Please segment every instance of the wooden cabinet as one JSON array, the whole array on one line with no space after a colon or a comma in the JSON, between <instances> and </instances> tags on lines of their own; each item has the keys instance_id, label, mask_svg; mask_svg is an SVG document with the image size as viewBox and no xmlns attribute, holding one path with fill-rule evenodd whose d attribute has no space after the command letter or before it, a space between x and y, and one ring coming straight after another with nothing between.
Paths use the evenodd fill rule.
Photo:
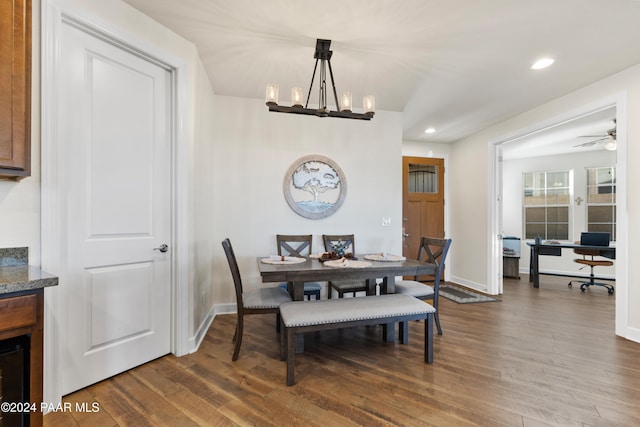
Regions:
<instances>
[{"instance_id":1,"label":"wooden cabinet","mask_svg":"<svg viewBox=\"0 0 640 427\"><path fill-rule=\"evenodd\" d=\"M29 402L35 405L36 411L29 411L29 425L33 427L39 427L43 425L43 416L40 410L43 399L43 323L44 301L44 289L21 292L10 294L0 294L0 341L24 335L29 336L30 345L29 360Z\"/></svg>"},{"instance_id":2,"label":"wooden cabinet","mask_svg":"<svg viewBox=\"0 0 640 427\"><path fill-rule=\"evenodd\" d=\"M9 179L18 180L31 175L31 143L30 139L31 93L31 0L0 0L0 179Z\"/></svg>"},{"instance_id":3,"label":"wooden cabinet","mask_svg":"<svg viewBox=\"0 0 640 427\"><path fill-rule=\"evenodd\" d=\"M519 263L520 257L511 257L503 256L503 277L513 278L520 279L519 270Z\"/></svg>"}]
</instances>

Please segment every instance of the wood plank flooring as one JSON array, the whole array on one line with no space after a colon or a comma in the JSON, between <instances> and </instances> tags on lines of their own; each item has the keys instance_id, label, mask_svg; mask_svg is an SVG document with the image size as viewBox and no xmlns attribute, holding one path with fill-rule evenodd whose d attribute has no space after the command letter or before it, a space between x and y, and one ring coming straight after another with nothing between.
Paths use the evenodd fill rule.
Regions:
<instances>
[{"instance_id":1,"label":"wood plank flooring","mask_svg":"<svg viewBox=\"0 0 640 427\"><path fill-rule=\"evenodd\" d=\"M100 411L92 413L74 411L50 413L44 417L44 426L322 426L525 426L640 426L640 344L614 336L614 298L600 287L582 293L576 286L569 290L566 279L543 276L540 289L533 289L524 275L521 280L506 279L500 302L460 304L441 298L440 314L444 335L434 337L434 365L423 363L423 324L411 322L409 345L381 342L381 328L374 327L307 334L305 353L296 357L296 386L285 386L285 363L280 361L274 316L248 316L239 361L231 362L235 315L217 316L198 352L179 358L169 355L64 397L71 405L97 403Z\"/></svg>"}]
</instances>

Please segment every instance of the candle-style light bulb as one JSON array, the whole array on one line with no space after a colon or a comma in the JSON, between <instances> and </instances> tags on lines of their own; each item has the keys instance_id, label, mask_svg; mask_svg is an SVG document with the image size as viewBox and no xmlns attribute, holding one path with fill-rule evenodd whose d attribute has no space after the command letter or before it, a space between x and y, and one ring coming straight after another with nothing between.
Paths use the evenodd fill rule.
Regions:
<instances>
[{"instance_id":1,"label":"candle-style light bulb","mask_svg":"<svg viewBox=\"0 0 640 427\"><path fill-rule=\"evenodd\" d=\"M364 96L363 99L363 109L364 113L374 113L375 111L375 97L370 95L368 96Z\"/></svg>"},{"instance_id":2,"label":"candle-style light bulb","mask_svg":"<svg viewBox=\"0 0 640 427\"><path fill-rule=\"evenodd\" d=\"M303 89L299 87L295 87L291 89L291 94L292 106L297 107L302 107Z\"/></svg>"},{"instance_id":3,"label":"candle-style light bulb","mask_svg":"<svg viewBox=\"0 0 640 427\"><path fill-rule=\"evenodd\" d=\"M351 112L352 110L352 94L349 92L344 92L341 97L342 103L341 107L341 111Z\"/></svg>"},{"instance_id":4,"label":"candle-style light bulb","mask_svg":"<svg viewBox=\"0 0 640 427\"><path fill-rule=\"evenodd\" d=\"M266 89L266 103L269 104L276 104L277 106L278 100L278 85L276 84L267 84Z\"/></svg>"}]
</instances>

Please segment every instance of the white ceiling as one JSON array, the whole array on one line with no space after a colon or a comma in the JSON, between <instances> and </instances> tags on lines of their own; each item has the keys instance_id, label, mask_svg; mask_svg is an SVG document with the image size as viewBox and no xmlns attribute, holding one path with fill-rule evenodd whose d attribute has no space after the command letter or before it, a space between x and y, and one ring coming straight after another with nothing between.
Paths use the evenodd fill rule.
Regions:
<instances>
[{"instance_id":1,"label":"white ceiling","mask_svg":"<svg viewBox=\"0 0 640 427\"><path fill-rule=\"evenodd\" d=\"M403 111L403 138L407 140L449 143L622 70L640 62L640 1L634 0L333 0L124 0L128 3L195 44L216 94L263 99L267 82L280 85L280 103L287 104L290 87L299 86L308 90L315 61L313 57L316 38L332 39L332 64L337 92L352 91L356 113L363 95L375 94L377 110ZM556 62L547 69L534 71L529 68L535 60L547 56L554 57ZM429 126L438 130L429 136L423 132Z\"/></svg>"},{"instance_id":2,"label":"white ceiling","mask_svg":"<svg viewBox=\"0 0 640 427\"><path fill-rule=\"evenodd\" d=\"M540 130L509 142L503 145L503 159L508 160L544 156L549 156L576 153L574 154L590 151L605 150L604 143L611 139L606 137L609 130L615 128L616 108L612 107L580 117L565 122L557 124L545 129ZM582 144L596 142L594 145L588 146Z\"/></svg>"}]
</instances>

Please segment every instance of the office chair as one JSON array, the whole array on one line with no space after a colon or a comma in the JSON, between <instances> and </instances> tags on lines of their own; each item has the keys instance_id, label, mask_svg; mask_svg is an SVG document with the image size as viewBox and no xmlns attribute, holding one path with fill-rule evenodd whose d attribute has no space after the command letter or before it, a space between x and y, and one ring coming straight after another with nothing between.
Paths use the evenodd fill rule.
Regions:
<instances>
[{"instance_id":1,"label":"office chair","mask_svg":"<svg viewBox=\"0 0 640 427\"><path fill-rule=\"evenodd\" d=\"M597 256L606 256L606 249L609 245L609 233L590 233L586 232L581 234L580 245L586 245L603 246L603 249L595 249L575 248L573 252L583 257L577 258L573 261L579 264L590 267L590 276L588 281L572 280L567 284L570 289L574 283L579 283L582 293L591 286L601 286L607 289L609 295L614 294L614 289L613 285L603 283L595 281L594 267L601 266L612 266L613 262L609 260L599 260L594 258Z\"/></svg>"}]
</instances>

